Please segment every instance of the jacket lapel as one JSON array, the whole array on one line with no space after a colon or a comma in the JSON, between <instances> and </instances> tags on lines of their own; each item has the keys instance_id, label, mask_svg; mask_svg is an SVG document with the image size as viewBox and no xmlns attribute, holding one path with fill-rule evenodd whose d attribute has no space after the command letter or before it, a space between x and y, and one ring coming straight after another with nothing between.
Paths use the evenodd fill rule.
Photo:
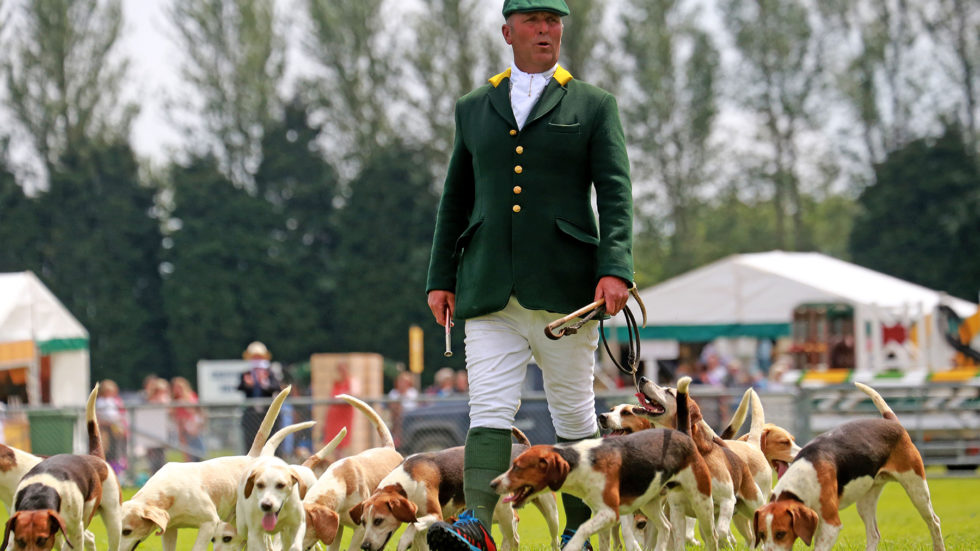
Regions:
<instances>
[{"instance_id":1,"label":"jacket lapel","mask_svg":"<svg viewBox=\"0 0 980 551\"><path fill-rule=\"evenodd\" d=\"M510 72L509 67L507 70L491 78L490 82L493 87L489 94L490 103L496 112L513 128L517 129L517 124L513 112L510 100L510 81L509 83Z\"/></svg>"}]
</instances>

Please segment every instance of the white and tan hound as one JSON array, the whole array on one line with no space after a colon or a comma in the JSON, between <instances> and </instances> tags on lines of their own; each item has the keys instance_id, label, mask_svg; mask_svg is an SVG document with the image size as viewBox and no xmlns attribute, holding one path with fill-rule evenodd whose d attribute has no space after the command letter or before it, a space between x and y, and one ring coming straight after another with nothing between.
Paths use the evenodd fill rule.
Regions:
<instances>
[{"instance_id":1,"label":"white and tan hound","mask_svg":"<svg viewBox=\"0 0 980 551\"><path fill-rule=\"evenodd\" d=\"M878 393L866 385L855 383L857 387L871 398L883 418L850 421L818 436L801 449L773 490L773 500L755 513L756 546L762 542L764 551L789 551L798 537L807 545L813 543L815 551L828 551L834 546L842 527L838 511L855 502L866 529L866 550L876 550L880 539L876 516L877 503L885 484L893 480L902 485L916 509L928 526L933 544L933 551L941 551L945 549L938 516L934 512L921 456L895 414Z\"/></svg>"}]
</instances>

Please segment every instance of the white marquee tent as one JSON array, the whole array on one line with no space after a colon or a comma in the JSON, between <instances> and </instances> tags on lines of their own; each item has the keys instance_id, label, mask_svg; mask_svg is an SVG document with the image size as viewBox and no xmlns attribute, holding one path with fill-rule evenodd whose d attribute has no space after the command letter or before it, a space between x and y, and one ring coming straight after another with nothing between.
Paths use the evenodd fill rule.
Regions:
<instances>
[{"instance_id":1,"label":"white marquee tent","mask_svg":"<svg viewBox=\"0 0 980 551\"><path fill-rule=\"evenodd\" d=\"M871 319L876 311L902 311L931 313L941 301L951 307L962 317L970 316L978 310L976 304L944 295L940 292L821 254L772 251L761 253L733 255L640 291L648 313L647 327L641 331L641 338L686 341L708 341L721 337L760 337L777 338L789 335L794 308L804 303L844 303L854 307L856 320ZM613 326L625 325L624 318L620 314L609 323ZM625 334L620 326L617 336L622 340Z\"/></svg>"},{"instance_id":2,"label":"white marquee tent","mask_svg":"<svg viewBox=\"0 0 980 551\"><path fill-rule=\"evenodd\" d=\"M26 369L26 381L29 404L41 403L42 367L49 364L50 370L46 379L49 385L50 406L84 405L90 386L89 359L89 333L79 322L32 272L0 273L0 370L13 370Z\"/></svg>"}]
</instances>

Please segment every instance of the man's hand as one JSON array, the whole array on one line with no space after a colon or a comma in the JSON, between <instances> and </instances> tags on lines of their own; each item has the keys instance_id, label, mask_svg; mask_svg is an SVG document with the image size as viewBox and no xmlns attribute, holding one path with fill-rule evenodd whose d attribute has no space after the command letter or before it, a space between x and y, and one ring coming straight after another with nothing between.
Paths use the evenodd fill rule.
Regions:
<instances>
[{"instance_id":1,"label":"man's hand","mask_svg":"<svg viewBox=\"0 0 980 551\"><path fill-rule=\"evenodd\" d=\"M608 314L613 316L620 312L626 304L629 297L629 287L627 282L620 278L615 276L604 276L599 281L596 288L594 300L605 299L605 309ZM431 293L429 303L432 304Z\"/></svg>"},{"instance_id":2,"label":"man's hand","mask_svg":"<svg viewBox=\"0 0 980 551\"><path fill-rule=\"evenodd\" d=\"M448 307L450 320L455 310L455 293L443 290L433 290L428 293L427 300L429 306L438 324L445 327L447 321L446 316L446 312Z\"/></svg>"}]
</instances>

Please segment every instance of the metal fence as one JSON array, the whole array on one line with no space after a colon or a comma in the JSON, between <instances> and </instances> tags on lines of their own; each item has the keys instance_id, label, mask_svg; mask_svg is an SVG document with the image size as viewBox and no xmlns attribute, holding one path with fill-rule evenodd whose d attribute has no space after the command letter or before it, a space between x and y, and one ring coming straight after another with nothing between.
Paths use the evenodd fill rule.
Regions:
<instances>
[{"instance_id":1,"label":"metal fence","mask_svg":"<svg viewBox=\"0 0 980 551\"><path fill-rule=\"evenodd\" d=\"M252 399L234 404L199 404L203 422L200 444L179 436L175 421L178 404L164 405L127 402L124 422L120 427L102 426L107 449L125 484L139 486L160 462L243 454L248 448L242 425L245 407L267 407L270 400ZM912 436L928 464L974 469L980 464L980 387L961 385L929 385L918 387L877 387ZM800 445L850 418L878 416L876 409L863 393L849 385L777 392L760 392L767 420L793 431ZM468 408L465 396L446 398L422 397L415 409L402 411L399 403L385 398L366 399L386 420L403 454L463 444L468 423ZM3 415L6 443L42 455L85 452L84 411L80 408L10 408ZM289 397L280 415L279 426L311 419L318 421L315 429L298 432L277 451L288 460L299 462L322 445L326 408L344 401ZM526 393L515 424L527 434L532 443L550 443L555 438L543 393ZM691 389L707 422L719 431L740 401L743 390L696 386ZM354 412L355 430L367 434L343 451L349 454L381 442L362 414ZM618 403L636 403L630 389L598 393L596 411L603 411ZM747 420L742 430L743 434L750 426Z\"/></svg>"}]
</instances>

